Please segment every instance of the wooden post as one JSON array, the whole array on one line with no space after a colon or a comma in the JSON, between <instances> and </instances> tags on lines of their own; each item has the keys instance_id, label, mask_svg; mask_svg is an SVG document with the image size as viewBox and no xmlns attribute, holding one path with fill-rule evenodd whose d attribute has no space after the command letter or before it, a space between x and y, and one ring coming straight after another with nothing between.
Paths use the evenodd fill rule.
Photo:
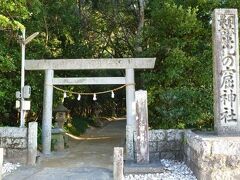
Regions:
<instances>
[{"instance_id":1,"label":"wooden post","mask_svg":"<svg viewBox=\"0 0 240 180\"><path fill-rule=\"evenodd\" d=\"M37 122L30 122L28 126L28 157L27 161L28 165L34 165L36 164L37 150L37 136L38 126Z\"/></svg>"},{"instance_id":2,"label":"wooden post","mask_svg":"<svg viewBox=\"0 0 240 180\"><path fill-rule=\"evenodd\" d=\"M136 142L136 157L137 163L149 163L149 148L148 129L148 117L147 98L147 91L140 90L135 92L136 102L136 113L137 111L136 118L136 124L137 122L136 131L136 135L137 137L135 138Z\"/></svg>"},{"instance_id":3,"label":"wooden post","mask_svg":"<svg viewBox=\"0 0 240 180\"><path fill-rule=\"evenodd\" d=\"M136 126L136 117L135 98L135 94L134 75L134 69L126 69L126 85L127 83L126 90L126 100L127 116L126 135L126 149L127 159L132 160L134 159L134 151L133 134L135 130Z\"/></svg>"},{"instance_id":4,"label":"wooden post","mask_svg":"<svg viewBox=\"0 0 240 180\"><path fill-rule=\"evenodd\" d=\"M47 70L45 70L45 74L44 91L43 107L43 111L42 130L42 138L43 154L48 155L51 153L51 137L52 119L52 114L53 88L53 83L54 71L49 69Z\"/></svg>"},{"instance_id":5,"label":"wooden post","mask_svg":"<svg viewBox=\"0 0 240 180\"><path fill-rule=\"evenodd\" d=\"M3 166L3 148L0 148L0 180L2 180Z\"/></svg>"},{"instance_id":6,"label":"wooden post","mask_svg":"<svg viewBox=\"0 0 240 180\"><path fill-rule=\"evenodd\" d=\"M113 179L116 180L124 180L123 169L124 166L123 161L123 148L121 147L114 147L114 151L113 164Z\"/></svg>"}]
</instances>

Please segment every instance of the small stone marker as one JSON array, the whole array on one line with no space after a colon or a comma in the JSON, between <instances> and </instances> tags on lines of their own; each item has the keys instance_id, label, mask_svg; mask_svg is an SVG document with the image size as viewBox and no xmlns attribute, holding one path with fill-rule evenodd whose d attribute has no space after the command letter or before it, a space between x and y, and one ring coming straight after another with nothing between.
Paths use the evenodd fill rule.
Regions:
<instances>
[{"instance_id":1,"label":"small stone marker","mask_svg":"<svg viewBox=\"0 0 240 180\"><path fill-rule=\"evenodd\" d=\"M137 124L136 131L136 153L136 157L137 163L149 163L149 150L148 123L148 116L147 97L147 91L140 90L135 92L136 104L136 126Z\"/></svg>"},{"instance_id":2,"label":"small stone marker","mask_svg":"<svg viewBox=\"0 0 240 180\"><path fill-rule=\"evenodd\" d=\"M28 165L34 165L36 164L37 152L37 136L38 126L37 122L30 122L28 126L28 157L27 161Z\"/></svg>"},{"instance_id":3,"label":"small stone marker","mask_svg":"<svg viewBox=\"0 0 240 180\"><path fill-rule=\"evenodd\" d=\"M3 166L3 148L0 148L0 180L2 180Z\"/></svg>"},{"instance_id":4,"label":"small stone marker","mask_svg":"<svg viewBox=\"0 0 240 180\"><path fill-rule=\"evenodd\" d=\"M217 134L221 135L240 134L239 103L240 103L239 98L239 56L238 33L238 18L237 9L215 9L213 15L213 21L212 25L213 33L213 46L214 68L214 124Z\"/></svg>"},{"instance_id":5,"label":"small stone marker","mask_svg":"<svg viewBox=\"0 0 240 180\"><path fill-rule=\"evenodd\" d=\"M114 147L114 151L113 164L113 179L116 180L124 180L123 169L124 166L123 161L123 148L121 147Z\"/></svg>"}]
</instances>

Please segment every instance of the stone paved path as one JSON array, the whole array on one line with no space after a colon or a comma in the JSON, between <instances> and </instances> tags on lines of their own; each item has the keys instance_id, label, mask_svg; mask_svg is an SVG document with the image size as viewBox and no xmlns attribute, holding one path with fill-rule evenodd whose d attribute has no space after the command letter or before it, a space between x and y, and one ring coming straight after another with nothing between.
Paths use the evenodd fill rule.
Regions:
<instances>
[{"instance_id":1,"label":"stone paved path","mask_svg":"<svg viewBox=\"0 0 240 180\"><path fill-rule=\"evenodd\" d=\"M118 120L116 121L111 121L108 125L101 129L94 129L90 131L86 134L80 137L71 138L70 144L70 148L65 151L67 152L58 153L54 153L49 157L42 160L40 164L36 167L23 167L16 171L12 174L5 177L2 179L9 180L65 180L105 180L112 179L112 168L113 146L124 146L125 134L125 120Z\"/></svg>"}]
</instances>

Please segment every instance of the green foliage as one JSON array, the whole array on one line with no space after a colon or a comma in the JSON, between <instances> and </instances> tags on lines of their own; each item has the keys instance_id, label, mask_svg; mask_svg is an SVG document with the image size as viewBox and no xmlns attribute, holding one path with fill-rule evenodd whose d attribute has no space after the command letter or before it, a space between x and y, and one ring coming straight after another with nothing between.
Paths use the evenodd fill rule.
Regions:
<instances>
[{"instance_id":1,"label":"green foliage","mask_svg":"<svg viewBox=\"0 0 240 180\"><path fill-rule=\"evenodd\" d=\"M37 31L41 34L26 46L26 59L77 58L97 58L146 57L157 57L155 70L136 72L137 88L148 90L149 106L149 123L152 128L212 128L213 121L212 106L212 63L211 30L211 14L214 8L240 8L240 1L233 0L225 1L213 0L209 1L203 0L156 0L146 1L145 8L145 24L142 37L138 35L139 7L138 1L90 0L86 1L64 0L58 1L20 0L16 1L0 0L0 7L0 120L2 125L17 125L18 113L14 108L15 100L15 91L20 90L20 75L21 55L18 41L21 34L19 30L25 27L27 36ZM32 107L29 117L41 122L44 72L26 72L26 84L31 85L32 89L31 103ZM118 115L125 113L125 91L116 92L114 103L109 94L98 97L99 106L102 110L101 115L112 115L113 104L115 103ZM66 101L66 106L75 114L86 117L94 117L95 104L90 97L83 97L79 103L75 97L71 95ZM55 77L116 76L124 76L124 71L76 71L72 72L66 71L56 72ZM90 86L65 86L64 89L80 92L96 92L116 87ZM82 132L89 120L79 120L75 117L72 122L75 133ZM54 104L58 104L62 96L62 92L54 91ZM141 45L143 52L136 51L136 45ZM141 38L141 44L137 44Z\"/></svg>"},{"instance_id":2,"label":"green foliage","mask_svg":"<svg viewBox=\"0 0 240 180\"><path fill-rule=\"evenodd\" d=\"M202 21L198 17L199 9L193 7L177 4L173 1L161 2L156 0L151 3L151 20L149 26L145 32L145 37L149 43L149 47L146 51L147 56L156 56L157 60L155 70L150 73L145 73L141 75L145 81L145 86L149 92L150 126L154 128L190 128L188 127L203 128L202 122L213 121L212 108L212 66L211 47L209 43L211 27L204 29ZM206 123L211 128L212 123ZM207 39L202 39L203 36Z\"/></svg>"},{"instance_id":3,"label":"green foliage","mask_svg":"<svg viewBox=\"0 0 240 180\"><path fill-rule=\"evenodd\" d=\"M0 8L1 6L0 13L0 28L3 29L7 29L18 30L18 29L22 30L25 28L23 24L20 21L24 19L27 19L29 16L30 15L28 10L26 6L26 2L25 0L11 1L6 0L2 0L0 3Z\"/></svg>"},{"instance_id":4,"label":"green foliage","mask_svg":"<svg viewBox=\"0 0 240 180\"><path fill-rule=\"evenodd\" d=\"M16 77L17 71L16 72L17 67L14 61L14 59L18 56L16 52L14 51L9 50L3 45L5 44L0 44L0 77L1 75L0 82L0 104L1 104L0 108L1 116L0 120L2 120L0 124L7 125L15 125L14 120L15 122L16 117L13 117L15 113L15 110L13 109L14 105L15 102L13 101L15 98L16 84L21 80ZM12 121L9 121L8 118L11 118Z\"/></svg>"},{"instance_id":5,"label":"green foliage","mask_svg":"<svg viewBox=\"0 0 240 180\"><path fill-rule=\"evenodd\" d=\"M70 133L74 135L78 136L86 131L87 128L89 123L91 123L92 120L90 118L75 116L73 116L71 120L67 124L66 126L65 124L65 130Z\"/></svg>"}]
</instances>

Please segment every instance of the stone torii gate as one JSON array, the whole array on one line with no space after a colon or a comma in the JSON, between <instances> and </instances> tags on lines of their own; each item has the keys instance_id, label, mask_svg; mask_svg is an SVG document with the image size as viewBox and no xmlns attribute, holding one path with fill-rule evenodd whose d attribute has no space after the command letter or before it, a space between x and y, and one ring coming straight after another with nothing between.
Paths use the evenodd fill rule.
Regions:
<instances>
[{"instance_id":1,"label":"stone torii gate","mask_svg":"<svg viewBox=\"0 0 240 180\"><path fill-rule=\"evenodd\" d=\"M127 114L126 137L126 151L128 159L134 159L133 144L133 133L136 128L136 120L135 97L135 92L134 69L150 69L154 68L156 58L117 58L113 59L68 59L30 60L26 60L25 70L45 70L44 92L43 107L42 132L42 136L43 154L48 155L51 153L51 135L52 117L53 85L88 85L113 84L127 84L126 89L126 102ZM125 77L98 77L78 78L74 77L64 78L54 78L54 70L98 70L100 69L125 69Z\"/></svg>"}]
</instances>

